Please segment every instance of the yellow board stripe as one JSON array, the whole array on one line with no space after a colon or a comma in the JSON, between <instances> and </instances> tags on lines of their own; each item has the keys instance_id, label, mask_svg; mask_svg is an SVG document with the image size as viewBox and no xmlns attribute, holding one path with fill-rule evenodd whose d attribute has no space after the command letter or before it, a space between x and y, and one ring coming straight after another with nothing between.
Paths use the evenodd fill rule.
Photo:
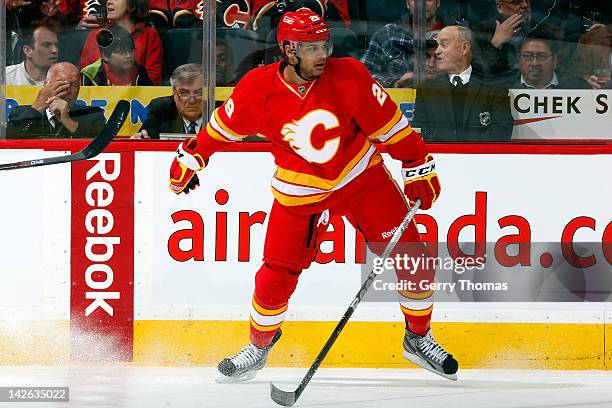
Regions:
<instances>
[{"instance_id":1,"label":"yellow board stripe","mask_svg":"<svg viewBox=\"0 0 612 408\"><path fill-rule=\"evenodd\" d=\"M612 325L595 324L432 322L432 332L437 341L458 359L461 370L473 368L602 370L612 368L612 341L608 340L612 335ZM249 342L249 321L136 320L134 331L134 360L136 364L170 366L215 366L226 356L235 354ZM404 334L404 324L396 322L354 322L348 323L324 362L324 367L415 368L402 357L402 342ZM333 321L284 321L283 326L283 340L276 345L267 363L269 367L309 367L337 323ZM23 335L15 338L22 341Z\"/></svg>"},{"instance_id":2,"label":"yellow board stripe","mask_svg":"<svg viewBox=\"0 0 612 408\"><path fill-rule=\"evenodd\" d=\"M433 321L432 332L438 342L458 359L461 370L476 368L517 369L597 370L612 370L612 324L545 323L437 322ZM239 351L249 342L249 321L189 320L134 320L134 363L127 364L162 366L216 366L220 360ZM404 324L396 322L349 322L325 360L324 367L413 368L401 355ZM12 330L10 325L0 325L0 365L66 365L70 363L70 324L68 320L38 322L22 321L18 330ZM283 325L283 339L274 348L266 365L272 367L309 367L337 323L333 321L285 321ZM32 334L23 337L24 332Z\"/></svg>"}]
</instances>

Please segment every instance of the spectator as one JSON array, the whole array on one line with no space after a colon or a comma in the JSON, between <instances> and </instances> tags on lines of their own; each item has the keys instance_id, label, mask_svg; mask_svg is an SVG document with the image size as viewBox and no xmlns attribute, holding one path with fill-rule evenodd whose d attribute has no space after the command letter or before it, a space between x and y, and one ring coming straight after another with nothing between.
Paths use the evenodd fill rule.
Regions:
<instances>
[{"instance_id":1,"label":"spectator","mask_svg":"<svg viewBox=\"0 0 612 408\"><path fill-rule=\"evenodd\" d=\"M128 86L135 85L142 86L153 85L145 69L136 63L134 58L135 48L134 42L130 34L123 27L114 25L106 29L99 31L98 40L98 45L102 58L91 64L81 70L82 80L82 85L97 86Z\"/></svg>"},{"instance_id":2,"label":"spectator","mask_svg":"<svg viewBox=\"0 0 612 408\"><path fill-rule=\"evenodd\" d=\"M106 1L102 0L63 0L61 9L64 14L70 16L69 23L77 29L90 30L101 28L105 25L106 17Z\"/></svg>"},{"instance_id":3,"label":"spectator","mask_svg":"<svg viewBox=\"0 0 612 408\"><path fill-rule=\"evenodd\" d=\"M29 28L23 31L21 37L24 60L22 63L9 66L6 67L6 85L20 85L43 86L46 79L48 71L53 64L57 63L58 53L58 37L54 27L50 25L41 25L37 27Z\"/></svg>"},{"instance_id":4,"label":"spectator","mask_svg":"<svg viewBox=\"0 0 612 408\"><path fill-rule=\"evenodd\" d=\"M60 0L30 0L27 4L19 3L24 5L18 9L20 27L21 29L30 27L31 24L38 22L44 19L53 17L59 20L63 20L65 17L60 12L60 7L61 3Z\"/></svg>"},{"instance_id":5,"label":"spectator","mask_svg":"<svg viewBox=\"0 0 612 408\"><path fill-rule=\"evenodd\" d=\"M233 60L231 50L225 42L221 41L217 41L215 52L216 60L216 86L231 86L233 83L233 75L232 66Z\"/></svg>"},{"instance_id":6,"label":"spectator","mask_svg":"<svg viewBox=\"0 0 612 408\"><path fill-rule=\"evenodd\" d=\"M8 0L5 5L6 11L6 21L1 24L5 24L6 44L6 65L13 65L23 61L23 56L21 52L19 41L21 32L30 28L38 26L51 19L61 22L65 22L65 16L58 13L60 0Z\"/></svg>"},{"instance_id":7,"label":"spectator","mask_svg":"<svg viewBox=\"0 0 612 408\"><path fill-rule=\"evenodd\" d=\"M173 92L173 96L160 97L152 100L147 107L149 112L147 118L139 130L132 138L139 139L159 139L160 133L179 133L196 134L201 128L203 123L202 110L202 100L204 81L202 64L189 63L177 67L172 74L170 81Z\"/></svg>"},{"instance_id":8,"label":"spectator","mask_svg":"<svg viewBox=\"0 0 612 408\"><path fill-rule=\"evenodd\" d=\"M148 8L146 0L107 0L107 13L108 25L118 25L122 27L130 33L135 43L135 59L138 64L145 67L148 75L155 86L161 84L162 76L162 49L160 37L156 30L152 27L145 25L145 21L147 17ZM80 63L82 68L92 63L101 58L100 52L97 46L97 37L100 29L96 29L91 31L85 42Z\"/></svg>"},{"instance_id":9,"label":"spectator","mask_svg":"<svg viewBox=\"0 0 612 408\"><path fill-rule=\"evenodd\" d=\"M610 72L612 68L612 25L595 27L581 37L578 43L574 59L577 65L577 74L582 78L587 81L591 88L596 89L600 89L610 78Z\"/></svg>"},{"instance_id":10,"label":"spectator","mask_svg":"<svg viewBox=\"0 0 612 408\"><path fill-rule=\"evenodd\" d=\"M524 37L541 38L558 41L564 36L561 30L546 23L543 18L537 21L532 19L531 8L531 0L495 0L498 15L494 18L485 20L473 28L475 43L476 70L484 75L487 82L499 84L511 81L519 74L519 49Z\"/></svg>"},{"instance_id":11,"label":"spectator","mask_svg":"<svg viewBox=\"0 0 612 408\"><path fill-rule=\"evenodd\" d=\"M589 89L590 87L587 82L577 77L564 78L556 72L558 58L553 46L546 40L534 38L526 38L521 45L520 54L520 74L508 87L513 88L552 89L560 88L563 89Z\"/></svg>"},{"instance_id":12,"label":"spectator","mask_svg":"<svg viewBox=\"0 0 612 408\"><path fill-rule=\"evenodd\" d=\"M438 68L437 59L435 52L437 48L437 43L434 39L426 40L426 49L425 72L425 80L429 80L437 76L441 73ZM414 79L414 73L410 72L403 75L394 85L399 88L409 88L415 86Z\"/></svg>"},{"instance_id":13,"label":"spectator","mask_svg":"<svg viewBox=\"0 0 612 408\"><path fill-rule=\"evenodd\" d=\"M414 117L414 126L420 128L424 139L428 141L505 141L511 138L513 120L511 114L507 88L503 90L486 85L474 75L472 65L472 41L471 32L468 28L459 26L450 26L441 30L437 38L438 47L436 51L439 71L447 73L426 82L418 89Z\"/></svg>"},{"instance_id":14,"label":"spectator","mask_svg":"<svg viewBox=\"0 0 612 408\"><path fill-rule=\"evenodd\" d=\"M48 72L48 78L44 86L39 92L34 104L14 107L10 113L7 128L7 138L25 139L30 138L85 138L94 137L103 126L105 121L103 111L98 107L92 107L75 105L80 89L80 77L78 67L66 62L61 62L52 66Z\"/></svg>"},{"instance_id":15,"label":"spectator","mask_svg":"<svg viewBox=\"0 0 612 408\"><path fill-rule=\"evenodd\" d=\"M402 15L399 22L386 25L374 34L364 55L362 61L376 80L385 87L396 87L400 84L404 84L414 76L414 49L415 47L411 13ZM445 12L439 8L440 0L426 0L427 38L435 40L438 31L450 24L454 24L454 20ZM408 11L415 9L415 0L406 0Z\"/></svg>"}]
</instances>

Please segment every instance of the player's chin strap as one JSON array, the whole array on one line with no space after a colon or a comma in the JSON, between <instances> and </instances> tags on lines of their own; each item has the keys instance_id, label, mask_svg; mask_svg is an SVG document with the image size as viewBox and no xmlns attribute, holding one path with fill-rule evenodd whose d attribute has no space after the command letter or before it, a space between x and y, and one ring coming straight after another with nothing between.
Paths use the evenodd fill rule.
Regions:
<instances>
[{"instance_id":1,"label":"player's chin strap","mask_svg":"<svg viewBox=\"0 0 612 408\"><path fill-rule=\"evenodd\" d=\"M287 57L285 55L284 61L286 66L291 66L299 77L308 82L314 81L312 80L314 79L309 79L304 77L301 72L300 68L300 64L301 60L295 53L293 55L297 58L298 62L296 65L294 65L290 64Z\"/></svg>"}]
</instances>

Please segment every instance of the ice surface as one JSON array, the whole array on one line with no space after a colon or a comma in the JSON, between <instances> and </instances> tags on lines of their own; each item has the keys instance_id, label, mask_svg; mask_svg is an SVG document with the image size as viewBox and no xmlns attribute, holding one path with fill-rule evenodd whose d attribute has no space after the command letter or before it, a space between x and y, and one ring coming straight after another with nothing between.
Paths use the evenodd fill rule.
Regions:
<instances>
[{"instance_id":1,"label":"ice surface","mask_svg":"<svg viewBox=\"0 0 612 408\"><path fill-rule=\"evenodd\" d=\"M414 407L525 408L612 407L612 372L590 371L459 370L459 381L451 382L421 369L320 369L295 406L304 407L383 407ZM236 384L215 384L216 369L212 368L146 367L131 365L85 364L66 367L44 366L0 366L0 386L70 386L70 403L0 403L0 407L42 407L120 407L124 408L185 407L273 407L278 406L269 398L269 380L284 390L294 390L307 369L264 368L250 383Z\"/></svg>"}]
</instances>

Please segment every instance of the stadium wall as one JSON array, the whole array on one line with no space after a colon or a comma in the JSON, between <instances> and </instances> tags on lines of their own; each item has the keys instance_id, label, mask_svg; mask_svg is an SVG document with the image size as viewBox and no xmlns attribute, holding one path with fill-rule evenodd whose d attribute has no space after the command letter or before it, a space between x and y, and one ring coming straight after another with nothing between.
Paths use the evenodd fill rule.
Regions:
<instances>
[{"instance_id":1,"label":"stadium wall","mask_svg":"<svg viewBox=\"0 0 612 408\"><path fill-rule=\"evenodd\" d=\"M253 275L259 266L268 211L272 200L268 184L275 167L266 143L244 143L227 152L215 155L201 178L202 188L188 196L176 197L167 187L168 166L177 142L114 142L104 155L88 162L4 172L0 185L5 194L1 205L0 266L4 280L0 293L0 364L62 364L69 360L131 361L143 365L215 365L221 357L239 350L248 340L248 307L253 287ZM575 242L612 242L612 186L602 181L612 170L612 144L433 145L444 190L435 208L419 215L420 230L445 242L451 229L461 224L460 241L484 236L489 243L516 232L519 218L528 222L532 242L557 242L570 227ZM453 303L436 304L433 317L436 337L467 368L607 369L612 366L611 332L612 308L606 303ZM283 337L271 358L270 365L308 367L360 285L360 266L355 263L357 235L341 218L335 218L317 263L303 274L290 306ZM408 367L401 356L402 316L396 303L362 303L325 362L329 367ZM85 141L1 141L0 163L53 155L81 149ZM399 162L386 160L393 174L399 177Z\"/></svg>"}]
</instances>

